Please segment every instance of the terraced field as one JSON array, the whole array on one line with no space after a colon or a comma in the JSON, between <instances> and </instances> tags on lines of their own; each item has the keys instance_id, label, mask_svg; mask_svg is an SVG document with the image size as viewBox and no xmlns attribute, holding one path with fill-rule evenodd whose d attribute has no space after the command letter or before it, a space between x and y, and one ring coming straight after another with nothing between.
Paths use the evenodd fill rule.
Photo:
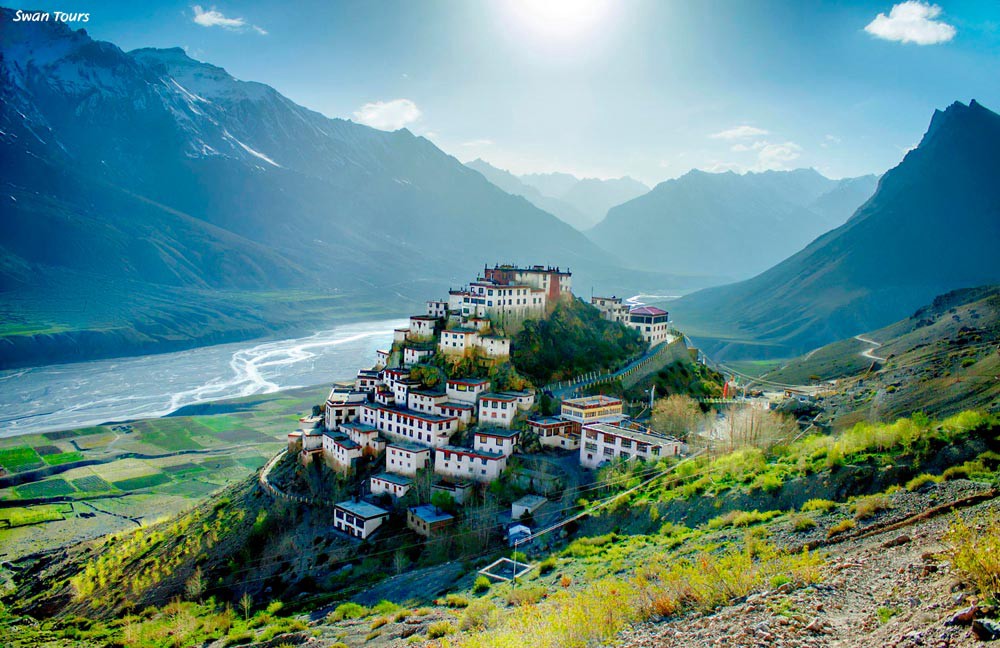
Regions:
<instances>
[{"instance_id":1,"label":"terraced field","mask_svg":"<svg viewBox=\"0 0 1000 648\"><path fill-rule=\"evenodd\" d=\"M244 478L262 466L282 445L288 431L295 428L298 418L326 396L326 387L314 387L201 405L188 416L175 416L0 439L0 539L0 559L9 559L31 552L127 528L184 510L225 486Z\"/></svg>"}]
</instances>

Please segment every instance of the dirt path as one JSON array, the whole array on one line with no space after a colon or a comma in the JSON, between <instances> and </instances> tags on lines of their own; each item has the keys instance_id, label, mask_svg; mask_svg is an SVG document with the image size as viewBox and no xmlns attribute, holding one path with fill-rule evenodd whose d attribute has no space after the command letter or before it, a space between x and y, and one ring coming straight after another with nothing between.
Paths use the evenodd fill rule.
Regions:
<instances>
[{"instance_id":1,"label":"dirt path","mask_svg":"<svg viewBox=\"0 0 1000 648\"><path fill-rule=\"evenodd\" d=\"M859 353L861 356L869 360L879 362L885 362L885 358L874 355L875 350L882 346L882 344L861 335L856 335L855 339L866 344L874 345Z\"/></svg>"}]
</instances>

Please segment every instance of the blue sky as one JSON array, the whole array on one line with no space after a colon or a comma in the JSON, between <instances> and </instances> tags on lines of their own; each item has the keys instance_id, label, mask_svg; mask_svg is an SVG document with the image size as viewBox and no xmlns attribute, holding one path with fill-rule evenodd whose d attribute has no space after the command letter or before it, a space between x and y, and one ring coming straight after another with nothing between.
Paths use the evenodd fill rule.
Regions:
<instances>
[{"instance_id":1,"label":"blue sky","mask_svg":"<svg viewBox=\"0 0 1000 648\"><path fill-rule=\"evenodd\" d=\"M29 7L89 12L88 33L124 48L183 46L196 58L222 66L238 78L266 82L299 103L328 115L390 128L404 125L464 161L478 156L517 173L555 171L602 177L630 175L652 184L695 168L738 171L811 166L832 177L884 172L921 138L934 109L974 98L994 110L1000 109L1000 2L988 0L928 3L779 1L775 0L541 0L362 2L211 1L40 1Z\"/></svg>"}]
</instances>

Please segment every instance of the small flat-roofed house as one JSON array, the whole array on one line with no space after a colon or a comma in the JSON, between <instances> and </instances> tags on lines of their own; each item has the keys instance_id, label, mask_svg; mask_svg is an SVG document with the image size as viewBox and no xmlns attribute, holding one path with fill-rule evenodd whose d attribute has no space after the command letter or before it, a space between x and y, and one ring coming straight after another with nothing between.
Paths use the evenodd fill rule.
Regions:
<instances>
[{"instance_id":1,"label":"small flat-roofed house","mask_svg":"<svg viewBox=\"0 0 1000 648\"><path fill-rule=\"evenodd\" d=\"M441 493L449 495L456 504L464 504L472 494L474 487L473 482L467 481L452 481L444 479L440 479L432 485L431 490L432 497L436 493Z\"/></svg>"},{"instance_id":2,"label":"small flat-roofed house","mask_svg":"<svg viewBox=\"0 0 1000 648\"><path fill-rule=\"evenodd\" d=\"M656 433L637 424L626 425L598 422L582 426L582 444L580 448L580 463L583 467L596 469L604 463L614 459L635 460L649 460L654 461L667 456L679 456L684 450L684 444L676 438Z\"/></svg>"},{"instance_id":3,"label":"small flat-roofed house","mask_svg":"<svg viewBox=\"0 0 1000 648\"><path fill-rule=\"evenodd\" d=\"M597 395L563 400L561 406L561 417L582 424L597 422L615 422L624 418L622 400L614 397L603 395Z\"/></svg>"},{"instance_id":4,"label":"small flat-roofed house","mask_svg":"<svg viewBox=\"0 0 1000 648\"><path fill-rule=\"evenodd\" d=\"M483 378L454 378L448 380L446 386L446 392L448 400L452 401L476 404L479 395L489 391L490 387L490 383L489 379Z\"/></svg>"},{"instance_id":5,"label":"small flat-roofed house","mask_svg":"<svg viewBox=\"0 0 1000 648\"><path fill-rule=\"evenodd\" d=\"M528 429L537 434L540 444L544 447L572 450L579 449L581 424L558 417L542 417L527 420Z\"/></svg>"},{"instance_id":6,"label":"small flat-roofed house","mask_svg":"<svg viewBox=\"0 0 1000 648\"><path fill-rule=\"evenodd\" d=\"M666 311L652 306L640 306L630 310L628 317L627 326L639 331L643 339L652 346L667 341L669 337L669 316Z\"/></svg>"},{"instance_id":7,"label":"small flat-roofed house","mask_svg":"<svg viewBox=\"0 0 1000 648\"><path fill-rule=\"evenodd\" d=\"M350 439L347 434L337 431L326 431L323 436L323 454L328 465L335 470L342 472L348 472L354 469L356 463L363 455L361 446Z\"/></svg>"},{"instance_id":8,"label":"small flat-roofed house","mask_svg":"<svg viewBox=\"0 0 1000 648\"><path fill-rule=\"evenodd\" d=\"M410 476L415 476L418 470L426 468L430 463L430 448L406 442L392 442L386 446L386 471L391 473Z\"/></svg>"},{"instance_id":9,"label":"small flat-roofed house","mask_svg":"<svg viewBox=\"0 0 1000 648\"><path fill-rule=\"evenodd\" d=\"M477 450L481 450L491 452L498 452L508 457L512 455L520 439L520 431L504 428L493 427L491 428L479 428L474 431L474 438L473 447Z\"/></svg>"},{"instance_id":10,"label":"small flat-roofed house","mask_svg":"<svg viewBox=\"0 0 1000 648\"><path fill-rule=\"evenodd\" d=\"M350 439L361 447L363 456L374 457L380 456L385 450L386 440L375 427L358 422L348 422L340 425L340 431L347 435Z\"/></svg>"},{"instance_id":11,"label":"small flat-roofed house","mask_svg":"<svg viewBox=\"0 0 1000 648\"><path fill-rule=\"evenodd\" d=\"M511 516L514 521L519 521L526 516L532 516L548 503L548 500L542 496L528 494L512 503L511 508Z\"/></svg>"},{"instance_id":12,"label":"small flat-roofed house","mask_svg":"<svg viewBox=\"0 0 1000 648\"><path fill-rule=\"evenodd\" d=\"M407 526L419 534L426 537L430 537L453 524L455 519L452 515L430 505L420 505L408 509L407 516Z\"/></svg>"},{"instance_id":13,"label":"small flat-roofed house","mask_svg":"<svg viewBox=\"0 0 1000 648\"><path fill-rule=\"evenodd\" d=\"M335 528L356 538L365 539L371 536L388 517L389 512L374 505L361 501L348 500L336 503L334 510L334 524Z\"/></svg>"},{"instance_id":14,"label":"small flat-roofed house","mask_svg":"<svg viewBox=\"0 0 1000 648\"><path fill-rule=\"evenodd\" d=\"M513 396L497 393L485 393L480 395L478 403L478 420L481 425L491 425L505 427L510 427L518 411L517 398Z\"/></svg>"},{"instance_id":15,"label":"small flat-roofed house","mask_svg":"<svg viewBox=\"0 0 1000 648\"><path fill-rule=\"evenodd\" d=\"M471 423L475 413L476 407L474 404L455 401L444 401L436 406L435 413L441 416L454 417L459 420L458 430L463 430Z\"/></svg>"},{"instance_id":16,"label":"small flat-roofed house","mask_svg":"<svg viewBox=\"0 0 1000 648\"><path fill-rule=\"evenodd\" d=\"M405 495L412 488L412 479L406 476L387 473L380 473L370 478L370 491L373 496L377 496L383 494L388 494L395 500Z\"/></svg>"},{"instance_id":17,"label":"small flat-roofed house","mask_svg":"<svg viewBox=\"0 0 1000 648\"><path fill-rule=\"evenodd\" d=\"M435 451L434 462L434 472L443 477L450 480L472 480L482 483L489 483L497 479L506 467L507 456L499 452L491 452L463 447L445 446Z\"/></svg>"}]
</instances>

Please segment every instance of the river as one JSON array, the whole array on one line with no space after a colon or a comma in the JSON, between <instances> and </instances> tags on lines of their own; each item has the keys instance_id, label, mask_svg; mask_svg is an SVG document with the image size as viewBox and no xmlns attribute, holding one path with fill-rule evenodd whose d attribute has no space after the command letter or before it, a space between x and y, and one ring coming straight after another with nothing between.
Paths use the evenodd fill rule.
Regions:
<instances>
[{"instance_id":1,"label":"river","mask_svg":"<svg viewBox=\"0 0 1000 648\"><path fill-rule=\"evenodd\" d=\"M264 342L237 343L204 347L180 352L0 371L0 437L80 427L112 421L163 416L181 407L202 402L271 392L353 378L359 368L372 366L375 361L375 350L391 345L392 329L406 325L406 320L394 319L347 324L305 337Z\"/></svg>"}]
</instances>

